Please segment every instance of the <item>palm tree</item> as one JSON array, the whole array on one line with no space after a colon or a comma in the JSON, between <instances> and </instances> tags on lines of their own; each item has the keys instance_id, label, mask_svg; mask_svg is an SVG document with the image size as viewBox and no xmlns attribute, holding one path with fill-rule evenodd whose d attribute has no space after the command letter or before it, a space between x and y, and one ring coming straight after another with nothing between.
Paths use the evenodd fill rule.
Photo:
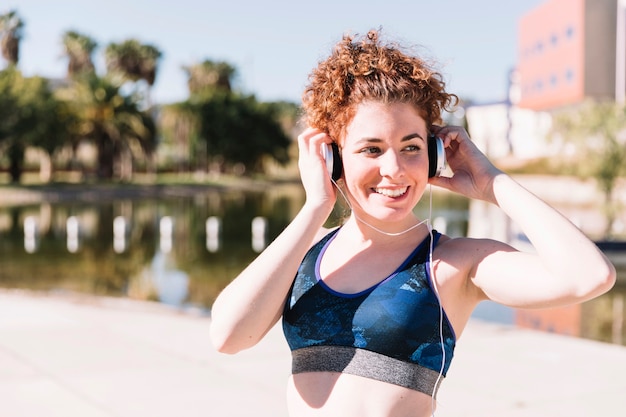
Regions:
<instances>
[{"instance_id":1,"label":"palm tree","mask_svg":"<svg viewBox=\"0 0 626 417\"><path fill-rule=\"evenodd\" d=\"M13 65L16 66L19 60L19 45L22 35L22 31L24 24L20 17L18 16L16 11L12 10L6 14L0 16L0 28L2 56L8 61L9 65Z\"/></svg>"},{"instance_id":2,"label":"palm tree","mask_svg":"<svg viewBox=\"0 0 626 417\"><path fill-rule=\"evenodd\" d=\"M97 46L97 43L90 37L74 31L68 31L64 33L62 40L66 54L69 59L68 66L68 77L70 78L77 74L94 71L94 66L92 58L93 52Z\"/></svg>"},{"instance_id":3,"label":"palm tree","mask_svg":"<svg viewBox=\"0 0 626 417\"><path fill-rule=\"evenodd\" d=\"M128 80L134 82L144 80L148 86L146 99L148 107L151 107L150 94L150 89L154 84L157 72L158 62L162 55L159 49L149 44L141 44L137 39L130 39L119 44L115 43L111 43L106 47L105 54L105 59L107 71L113 75L121 76L123 80Z\"/></svg>"},{"instance_id":4,"label":"palm tree","mask_svg":"<svg viewBox=\"0 0 626 417\"><path fill-rule=\"evenodd\" d=\"M155 123L150 115L139 110L138 104L134 96L125 96L120 93L121 85L106 77L99 77L93 73L86 73L81 77L77 77L71 87L59 91L58 95L69 105L73 106L78 118L78 122L75 128L77 134L93 142L97 150L98 160L97 176L102 179L113 179L116 163L123 163L120 165L122 179L130 179L132 168L132 161L141 155L150 156L154 151L156 135Z\"/></svg>"},{"instance_id":5,"label":"palm tree","mask_svg":"<svg viewBox=\"0 0 626 417\"><path fill-rule=\"evenodd\" d=\"M207 167L205 151L207 146L199 146L198 129L200 123L197 105L186 101L178 103L168 104L161 107L158 122L158 126L162 143L171 146L173 155L178 165L179 172L190 168L191 163L196 162L198 167Z\"/></svg>"},{"instance_id":6,"label":"palm tree","mask_svg":"<svg viewBox=\"0 0 626 417\"><path fill-rule=\"evenodd\" d=\"M233 66L226 62L220 61L216 62L210 60L206 60L201 63L186 67L183 67L188 77L188 88L191 96L195 96L216 90L221 90L228 93L232 92L232 80L236 74L236 70Z\"/></svg>"}]
</instances>

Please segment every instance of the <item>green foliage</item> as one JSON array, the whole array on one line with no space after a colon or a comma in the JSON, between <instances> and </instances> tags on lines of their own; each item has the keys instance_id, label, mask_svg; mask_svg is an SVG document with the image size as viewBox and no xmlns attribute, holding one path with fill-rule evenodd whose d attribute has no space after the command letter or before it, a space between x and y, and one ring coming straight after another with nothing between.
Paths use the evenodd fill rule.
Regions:
<instances>
[{"instance_id":1,"label":"green foliage","mask_svg":"<svg viewBox=\"0 0 626 417\"><path fill-rule=\"evenodd\" d=\"M68 76L72 77L73 76L85 72L92 72L95 70L91 55L97 46L97 42L88 36L83 35L75 31L67 31L63 36L62 40L65 51L69 61L68 64Z\"/></svg>"},{"instance_id":2,"label":"green foliage","mask_svg":"<svg viewBox=\"0 0 626 417\"><path fill-rule=\"evenodd\" d=\"M275 113L278 117L281 124L286 132L294 130L301 116L302 110L300 106L293 102L285 101L275 102L269 103L267 104L273 108Z\"/></svg>"},{"instance_id":3,"label":"green foliage","mask_svg":"<svg viewBox=\"0 0 626 417\"><path fill-rule=\"evenodd\" d=\"M196 110L196 106L188 101L165 105L161 107L158 122L158 128L160 135L160 141L158 146L166 148L166 160L160 162L165 162L165 168L175 168L180 171L186 171L190 169L192 164L197 164L196 169L199 166L206 167L206 161L204 158L204 152L197 152L200 142L198 136L199 117Z\"/></svg>"},{"instance_id":4,"label":"green foliage","mask_svg":"<svg viewBox=\"0 0 626 417\"><path fill-rule=\"evenodd\" d=\"M205 141L208 158L218 157L231 164L241 163L254 172L262 171L263 157L270 156L283 165L289 161L288 148L291 141L279 123L279 107L271 104L258 102L253 96L242 96L221 91L216 91L196 104L200 122L199 131L199 136Z\"/></svg>"},{"instance_id":5,"label":"green foliage","mask_svg":"<svg viewBox=\"0 0 626 417\"><path fill-rule=\"evenodd\" d=\"M238 71L230 64L226 62L219 61L206 60L198 64L182 67L187 74L188 80L188 87L190 95L192 99L201 99L201 96L210 95L216 90L221 90L227 92L232 92L232 81Z\"/></svg>"},{"instance_id":6,"label":"green foliage","mask_svg":"<svg viewBox=\"0 0 626 417\"><path fill-rule=\"evenodd\" d=\"M74 116L72 127L73 137L87 139L93 142L98 150L98 177L106 179L112 178L114 162L124 151L149 153L154 152L156 136L156 128L152 117L139 109L138 100L132 96L126 96L120 93L121 86L107 77L100 77L92 73L86 73L75 79L70 87L59 90L58 96L62 98Z\"/></svg>"},{"instance_id":7,"label":"green foliage","mask_svg":"<svg viewBox=\"0 0 626 417\"><path fill-rule=\"evenodd\" d=\"M229 63L206 60L200 64L184 68L189 76L190 99L184 102L167 105L162 108L160 120L161 133L165 141L170 143L178 149L182 146L188 147L192 164L198 167L212 166L224 170L239 164L244 165L246 170L253 173L262 172L266 159L270 158L283 165L289 162L290 133L295 129L300 109L296 104L288 102L264 103L257 101L254 96L247 96L231 91L231 79L237 71Z\"/></svg>"},{"instance_id":8,"label":"green foliage","mask_svg":"<svg viewBox=\"0 0 626 417\"><path fill-rule=\"evenodd\" d=\"M297 107L286 103L262 103L257 101L254 96L246 96L232 91L232 80L238 71L231 64L221 61L206 60L201 63L182 68L187 72L190 98L187 102L168 107L163 113L164 135L174 138L176 143L187 143L195 150L196 164L203 166L208 162L213 166L233 166L242 163L250 172L260 172L263 168L263 162L268 156L281 164L286 164L289 159L288 150L291 140L288 134L295 126Z\"/></svg>"},{"instance_id":9,"label":"green foliage","mask_svg":"<svg viewBox=\"0 0 626 417\"><path fill-rule=\"evenodd\" d=\"M18 182L21 175L21 165L25 149L30 146L39 147L51 154L68 141L69 134L65 124L68 118L67 110L64 104L55 99L46 80L40 77L23 77L21 73L12 66L5 70L0 72L0 145L9 159L12 178L14 182Z\"/></svg>"},{"instance_id":10,"label":"green foliage","mask_svg":"<svg viewBox=\"0 0 626 417\"><path fill-rule=\"evenodd\" d=\"M22 37L22 31L24 23L15 10L13 10L0 16L0 48L3 56L11 66L16 66L19 60L19 43Z\"/></svg>"},{"instance_id":11,"label":"green foliage","mask_svg":"<svg viewBox=\"0 0 626 417\"><path fill-rule=\"evenodd\" d=\"M106 47L105 54L106 66L109 73L122 75L126 79L132 81L145 80L151 86L155 83L158 61L163 54L155 47L147 44L141 44L137 39L130 39L120 43L111 43Z\"/></svg>"},{"instance_id":12,"label":"green foliage","mask_svg":"<svg viewBox=\"0 0 626 417\"><path fill-rule=\"evenodd\" d=\"M617 208L614 199L614 191L617 179L626 173L626 108L611 102L597 102L589 101L577 108L568 110L555 115L554 119L553 132L567 141L573 143L577 146L577 153L579 160L577 166L579 175L589 175L596 179L605 197L608 221L606 234L610 235Z\"/></svg>"},{"instance_id":13,"label":"green foliage","mask_svg":"<svg viewBox=\"0 0 626 417\"><path fill-rule=\"evenodd\" d=\"M587 102L582 107L555 115L553 130L567 141L573 142L577 147L578 153L585 164L579 164L579 174L584 175L590 175L598 180L603 191L609 195L614 187L615 180L621 175L626 174L626 143L625 139L626 129L626 109L613 103L605 102L600 103L592 102Z\"/></svg>"},{"instance_id":14,"label":"green foliage","mask_svg":"<svg viewBox=\"0 0 626 417\"><path fill-rule=\"evenodd\" d=\"M17 102L18 98L14 92L15 80L21 76L15 69L10 68L1 72L0 73L0 143L7 140L7 139L15 129L15 125L19 123L19 117Z\"/></svg>"}]
</instances>

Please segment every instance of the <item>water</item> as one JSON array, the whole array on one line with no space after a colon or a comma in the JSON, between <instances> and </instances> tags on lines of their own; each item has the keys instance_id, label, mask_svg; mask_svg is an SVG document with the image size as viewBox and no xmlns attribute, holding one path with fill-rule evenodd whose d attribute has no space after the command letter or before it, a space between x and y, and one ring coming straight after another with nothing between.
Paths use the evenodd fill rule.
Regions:
<instances>
[{"instance_id":1,"label":"water","mask_svg":"<svg viewBox=\"0 0 626 417\"><path fill-rule=\"evenodd\" d=\"M301 196L288 190L273 192L208 192L184 197L134 200L126 199L97 202L64 202L0 208L0 247L4 259L0 264L0 285L12 288L25 288L48 291L71 291L158 301L180 305L192 305L208 309L219 290L257 255L251 243L251 223L253 218L260 217L266 220L265 238L272 239L284 228L301 204ZM208 241L206 231L209 218L218 219L220 232L216 240Z\"/></svg>"},{"instance_id":2,"label":"water","mask_svg":"<svg viewBox=\"0 0 626 417\"><path fill-rule=\"evenodd\" d=\"M156 198L142 197L74 199L49 203L0 207L0 287L55 292L74 292L155 301L183 308L208 310L219 291L251 261L284 229L304 203L304 193L299 185L274 186L264 191L212 191L208 189ZM626 290L618 287L605 296L565 311L550 311L546 314L516 311L489 303L481 303L474 316L483 319L623 344L626 338L623 322L626 315L623 301ZM466 200L446 194L433 194L432 218L435 228L452 236L467 236L470 211ZM415 209L421 218L430 214L428 198ZM336 225L344 210L339 204L326 225Z\"/></svg>"}]
</instances>

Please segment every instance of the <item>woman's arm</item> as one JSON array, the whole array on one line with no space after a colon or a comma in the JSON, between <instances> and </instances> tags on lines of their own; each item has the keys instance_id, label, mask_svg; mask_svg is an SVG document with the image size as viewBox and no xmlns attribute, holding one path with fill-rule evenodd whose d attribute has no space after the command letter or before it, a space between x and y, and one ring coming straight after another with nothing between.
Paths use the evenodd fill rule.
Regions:
<instances>
[{"instance_id":1,"label":"woman's arm","mask_svg":"<svg viewBox=\"0 0 626 417\"><path fill-rule=\"evenodd\" d=\"M443 128L440 134L446 138L449 150L449 161L454 173L452 178L433 179L433 183L453 190L469 197L488 201L500 207L523 231L535 249L535 253L519 252L506 244L487 239L465 241L469 250L465 251L465 263L471 265L468 276L484 298L512 306L529 308L562 305L585 301L608 291L614 284L616 277L615 268L597 246L567 219L556 210L527 190L509 176L496 169L470 140L464 130L456 128Z\"/></svg>"},{"instance_id":2,"label":"woman's arm","mask_svg":"<svg viewBox=\"0 0 626 417\"><path fill-rule=\"evenodd\" d=\"M525 189L508 176L503 174L496 177L493 186L497 204L512 220L518 224L530 241L537 253L525 253L507 250L491 243L485 242L480 245L485 254L476 265L472 280L490 299L512 306L529 308L565 305L585 301L607 292L615 284L616 274L614 267L594 243L567 219L557 211Z\"/></svg>"},{"instance_id":3,"label":"woman's arm","mask_svg":"<svg viewBox=\"0 0 626 417\"><path fill-rule=\"evenodd\" d=\"M307 196L305 204L295 218L275 240L236 278L219 294L211 309L211 323L210 334L212 342L218 351L226 353L234 353L257 344L279 319L288 292L300 264L306 253L314 241L319 238L319 232L332 210L336 196L320 153L320 143L330 140L324 133L308 128L299 138L299 167Z\"/></svg>"},{"instance_id":4,"label":"woman's arm","mask_svg":"<svg viewBox=\"0 0 626 417\"><path fill-rule=\"evenodd\" d=\"M283 232L234 280L223 290L213 304L211 311L211 326L210 333L212 341L218 351L225 353L234 353L255 345L277 321L282 311L286 296L302 259L314 240L326 217L320 216L319 211L305 206Z\"/></svg>"}]
</instances>

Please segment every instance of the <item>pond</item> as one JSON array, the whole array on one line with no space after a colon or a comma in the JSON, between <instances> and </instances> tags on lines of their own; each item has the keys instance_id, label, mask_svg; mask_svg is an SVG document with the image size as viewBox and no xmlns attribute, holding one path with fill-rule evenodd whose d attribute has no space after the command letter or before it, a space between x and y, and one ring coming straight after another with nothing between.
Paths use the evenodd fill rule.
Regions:
<instances>
[{"instance_id":1,"label":"pond","mask_svg":"<svg viewBox=\"0 0 626 417\"><path fill-rule=\"evenodd\" d=\"M268 186L261 190L218 190L200 187L186 193L174 191L153 196L135 194L115 197L96 192L87 197L54 200L0 207L0 287L51 292L74 292L162 302L182 309L191 308L208 312L216 295L234 277L287 226L304 202L304 192L298 184ZM621 344L626 340L623 323L626 315L623 301L626 289L617 285L610 293L582 305L569 308L536 312L517 311L488 303L481 304L474 314L479 318ZM415 210L421 218L432 216L434 227L452 236L465 236L468 232L470 210L466 200L446 193L432 193L432 214L427 197ZM346 210L339 203L326 225L336 225Z\"/></svg>"}]
</instances>

